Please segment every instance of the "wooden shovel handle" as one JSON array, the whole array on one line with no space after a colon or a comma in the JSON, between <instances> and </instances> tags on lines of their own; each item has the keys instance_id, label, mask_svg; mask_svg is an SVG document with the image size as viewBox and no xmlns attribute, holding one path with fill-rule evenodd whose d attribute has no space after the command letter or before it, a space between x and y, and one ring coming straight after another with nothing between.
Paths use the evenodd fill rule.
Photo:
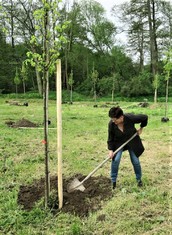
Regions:
<instances>
[{"instance_id":1,"label":"wooden shovel handle","mask_svg":"<svg viewBox=\"0 0 172 235\"><path fill-rule=\"evenodd\" d=\"M100 168L109 160L109 157L108 157L100 164L91 172L90 172L88 176L84 178L80 184L81 185L82 184L89 178ZM133 136L129 138L126 142L119 147L114 153L115 154L120 150L128 143L136 136L137 136L137 131Z\"/></svg>"}]
</instances>

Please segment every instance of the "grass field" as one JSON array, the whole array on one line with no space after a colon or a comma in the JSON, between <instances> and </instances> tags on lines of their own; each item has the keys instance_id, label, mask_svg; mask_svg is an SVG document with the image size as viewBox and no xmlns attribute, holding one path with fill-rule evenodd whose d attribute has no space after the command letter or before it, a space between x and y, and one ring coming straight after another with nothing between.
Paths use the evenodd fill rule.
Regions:
<instances>
[{"instance_id":1,"label":"grass field","mask_svg":"<svg viewBox=\"0 0 172 235\"><path fill-rule=\"evenodd\" d=\"M164 103L160 103L156 104L150 103L148 108L139 107L137 102L118 102L125 112L141 113L149 115L149 121L148 126L144 129L141 137L146 150L140 159L142 165L144 186L141 188L137 188L133 171L127 152L123 154L119 172L118 182L116 190L111 192L112 196L106 200L102 200L100 208L90 212L87 216L83 217L66 212L60 211L56 213L52 213L51 209L44 210L41 201L36 204L33 209L29 211L25 210L18 203L18 196L20 185L31 185L34 181L44 177L44 146L41 141L44 139L43 126L43 108L41 99L29 99L29 107L21 106L9 105L4 98L0 98L1 121L0 126L1 130L0 143L0 234L31 235L35 234L42 235L63 235L106 235L110 234L115 235L128 235L132 234L141 235L143 234L148 235L171 234L172 229L171 222L171 215L172 179L171 175L172 159L172 103L169 104L169 109L168 116L170 121L165 123L161 123L161 119L164 115ZM72 105L67 104L63 104L62 108L63 130L63 174L64 178L71 178L76 174L88 175L107 155L107 138L108 112L112 104L101 102L98 103L98 107L93 107L93 103L89 102L77 102ZM49 101L49 118L51 122L49 133L50 163L50 173L52 176L57 175L57 157L56 108L56 101ZM39 124L39 128L10 128L4 122L11 121L16 122L24 118L34 123ZM95 173L95 177L103 177L110 178L110 161ZM85 198L88 204L91 199ZM21 104L26 100L20 100ZM111 190L110 186L106 190Z\"/></svg>"}]
</instances>

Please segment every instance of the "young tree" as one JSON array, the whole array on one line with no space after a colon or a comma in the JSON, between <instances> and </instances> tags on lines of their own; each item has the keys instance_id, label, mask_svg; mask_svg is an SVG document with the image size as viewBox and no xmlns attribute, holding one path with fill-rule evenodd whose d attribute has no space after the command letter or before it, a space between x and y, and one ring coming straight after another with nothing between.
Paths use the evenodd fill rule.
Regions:
<instances>
[{"instance_id":1,"label":"young tree","mask_svg":"<svg viewBox=\"0 0 172 235\"><path fill-rule=\"evenodd\" d=\"M42 72L43 76L43 92L44 114L44 141L43 141L45 148L45 203L45 207L47 207L50 191L49 167L49 150L48 127L48 108L49 86L49 75L50 71L52 71L55 64L59 56L59 52L62 44L67 41L63 35L63 30L67 28L68 23L67 21L62 24L58 24L57 20L59 16L59 0L41 0L42 7L34 11L34 16L38 24L35 28L37 29L36 34L39 36L32 35L31 40L31 44L35 46L39 45L42 41L42 51L39 53L33 53L33 51L28 52L29 59L28 60L32 65L37 66L38 70Z\"/></svg>"},{"instance_id":2,"label":"young tree","mask_svg":"<svg viewBox=\"0 0 172 235\"><path fill-rule=\"evenodd\" d=\"M16 95L18 92L18 86L21 82L20 77L18 70L18 68L16 68L16 74L15 72L14 82L16 86Z\"/></svg>"},{"instance_id":3,"label":"young tree","mask_svg":"<svg viewBox=\"0 0 172 235\"><path fill-rule=\"evenodd\" d=\"M95 103L97 102L97 93L96 88L98 80L98 75L99 77L98 71L94 69L94 65L93 67L93 70L91 76L91 77L93 84L93 95Z\"/></svg>"},{"instance_id":4,"label":"young tree","mask_svg":"<svg viewBox=\"0 0 172 235\"><path fill-rule=\"evenodd\" d=\"M114 102L114 98L115 86L116 74L114 73L112 77L112 104Z\"/></svg>"},{"instance_id":5,"label":"young tree","mask_svg":"<svg viewBox=\"0 0 172 235\"><path fill-rule=\"evenodd\" d=\"M26 63L23 62L22 65L21 74L23 85L23 91L25 95L26 89L26 82L28 79L28 72Z\"/></svg>"},{"instance_id":6,"label":"young tree","mask_svg":"<svg viewBox=\"0 0 172 235\"><path fill-rule=\"evenodd\" d=\"M70 88L70 102L72 105L73 102L72 98L73 86L74 82L73 75L73 70L71 70L71 72L69 76L69 81L68 81Z\"/></svg>"}]
</instances>

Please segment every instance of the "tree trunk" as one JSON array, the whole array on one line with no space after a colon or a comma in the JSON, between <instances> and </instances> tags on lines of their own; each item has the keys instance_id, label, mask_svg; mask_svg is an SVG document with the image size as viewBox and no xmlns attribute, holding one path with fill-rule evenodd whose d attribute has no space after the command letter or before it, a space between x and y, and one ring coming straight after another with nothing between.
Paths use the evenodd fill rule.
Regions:
<instances>
[{"instance_id":1,"label":"tree trunk","mask_svg":"<svg viewBox=\"0 0 172 235\"><path fill-rule=\"evenodd\" d=\"M143 29L142 27L142 31L140 45L140 71L143 71L144 69L144 38Z\"/></svg>"},{"instance_id":2,"label":"tree trunk","mask_svg":"<svg viewBox=\"0 0 172 235\"><path fill-rule=\"evenodd\" d=\"M50 191L50 185L49 168L49 153L48 148L49 150L48 135L48 93L49 89L48 74L48 70L45 74L44 81L43 80L44 88L43 96L44 104L44 134L45 158L45 207L47 207Z\"/></svg>"},{"instance_id":3,"label":"tree trunk","mask_svg":"<svg viewBox=\"0 0 172 235\"><path fill-rule=\"evenodd\" d=\"M32 84L34 90L36 90L36 87L35 82L33 76L31 76Z\"/></svg>"},{"instance_id":4,"label":"tree trunk","mask_svg":"<svg viewBox=\"0 0 172 235\"><path fill-rule=\"evenodd\" d=\"M48 105L49 87L49 72L48 68L49 60L49 36L48 38L49 32L49 11L46 7L45 9L44 22L44 31L43 44L44 62L43 80L44 86L44 129L44 133L45 151L45 208L47 207L49 198L50 190L50 185L49 166L49 151L48 132ZM48 4L48 0L44 3L47 4Z\"/></svg>"},{"instance_id":5,"label":"tree trunk","mask_svg":"<svg viewBox=\"0 0 172 235\"><path fill-rule=\"evenodd\" d=\"M42 81L40 74L40 73L37 68L37 66L35 66L36 75L38 90L39 94L42 96L43 92Z\"/></svg>"},{"instance_id":6,"label":"tree trunk","mask_svg":"<svg viewBox=\"0 0 172 235\"><path fill-rule=\"evenodd\" d=\"M113 77L113 81L111 82L113 82L112 87L112 104L114 101L114 96L115 84L115 79Z\"/></svg>"},{"instance_id":7,"label":"tree trunk","mask_svg":"<svg viewBox=\"0 0 172 235\"><path fill-rule=\"evenodd\" d=\"M11 23L10 21L11 27L11 45L13 49L15 48L14 39L14 11L13 13L14 9L13 1L12 0L10 1L11 3L11 20L10 18Z\"/></svg>"},{"instance_id":8,"label":"tree trunk","mask_svg":"<svg viewBox=\"0 0 172 235\"><path fill-rule=\"evenodd\" d=\"M86 67L86 77L88 80L89 76L89 72L88 59L88 51L87 53L87 57L86 64L87 62Z\"/></svg>"},{"instance_id":9,"label":"tree trunk","mask_svg":"<svg viewBox=\"0 0 172 235\"><path fill-rule=\"evenodd\" d=\"M25 90L26 85L25 87L25 81L23 81L23 91L24 95L25 93L26 88Z\"/></svg>"},{"instance_id":10,"label":"tree trunk","mask_svg":"<svg viewBox=\"0 0 172 235\"><path fill-rule=\"evenodd\" d=\"M114 90L112 88L112 104L114 101Z\"/></svg>"},{"instance_id":11,"label":"tree trunk","mask_svg":"<svg viewBox=\"0 0 172 235\"><path fill-rule=\"evenodd\" d=\"M154 93L154 103L158 102L157 101L157 88L155 88Z\"/></svg>"},{"instance_id":12,"label":"tree trunk","mask_svg":"<svg viewBox=\"0 0 172 235\"><path fill-rule=\"evenodd\" d=\"M165 117L167 117L168 105L168 91L169 83L169 79L167 79L166 88L166 98L165 111Z\"/></svg>"},{"instance_id":13,"label":"tree trunk","mask_svg":"<svg viewBox=\"0 0 172 235\"><path fill-rule=\"evenodd\" d=\"M71 84L70 95L70 102L72 105L73 99L72 98L73 88Z\"/></svg>"},{"instance_id":14,"label":"tree trunk","mask_svg":"<svg viewBox=\"0 0 172 235\"><path fill-rule=\"evenodd\" d=\"M65 83L67 90L69 90L68 77L68 49L66 45L65 54L65 81L66 85Z\"/></svg>"},{"instance_id":15,"label":"tree trunk","mask_svg":"<svg viewBox=\"0 0 172 235\"><path fill-rule=\"evenodd\" d=\"M153 81L155 85L154 88L155 88L154 95L154 100L155 104L157 102L157 98L158 82L154 80L158 79L157 76L158 73L157 68L157 60L158 62L157 53L156 39L155 24L155 13L154 0L147 0L148 14L149 27L150 43L151 61L151 68L153 76ZM152 3L152 12L151 9L151 1Z\"/></svg>"}]
</instances>

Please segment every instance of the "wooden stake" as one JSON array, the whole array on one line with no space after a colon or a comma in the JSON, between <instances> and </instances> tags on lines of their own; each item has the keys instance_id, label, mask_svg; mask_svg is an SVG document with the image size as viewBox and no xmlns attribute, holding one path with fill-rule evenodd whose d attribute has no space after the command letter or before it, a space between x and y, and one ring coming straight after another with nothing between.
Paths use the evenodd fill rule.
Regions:
<instances>
[{"instance_id":1,"label":"wooden stake","mask_svg":"<svg viewBox=\"0 0 172 235\"><path fill-rule=\"evenodd\" d=\"M62 95L61 80L61 59L57 60L57 76L56 74L57 82L56 92L57 100L57 146L58 164L58 191L59 205L59 209L61 209L63 205L63 188L62 171L62 112L61 108L62 98L61 99Z\"/></svg>"}]
</instances>

